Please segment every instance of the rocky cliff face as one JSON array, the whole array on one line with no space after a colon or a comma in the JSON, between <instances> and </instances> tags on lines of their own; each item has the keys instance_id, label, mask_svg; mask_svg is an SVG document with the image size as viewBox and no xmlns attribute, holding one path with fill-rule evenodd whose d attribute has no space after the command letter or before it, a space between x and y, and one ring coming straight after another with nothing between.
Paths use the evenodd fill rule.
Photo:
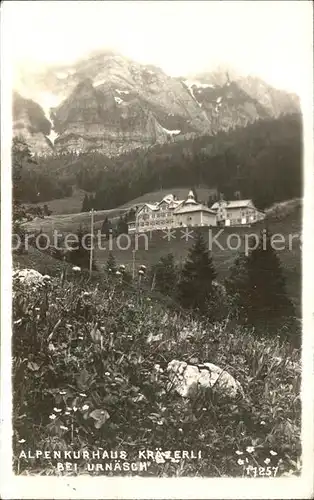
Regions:
<instances>
[{"instance_id":1,"label":"rocky cliff face","mask_svg":"<svg viewBox=\"0 0 314 500\"><path fill-rule=\"evenodd\" d=\"M196 75L193 79L173 78L154 66L144 66L111 52L101 52L70 67L57 67L36 75L21 75L18 88L25 98L15 95L14 103L14 135L23 135L32 148L39 153L97 150L111 156L136 148L178 139L190 135L210 134L238 126L243 126L254 121L286 112L294 112L299 109L298 98L272 88L259 79L235 77L220 73Z\"/></svg>"},{"instance_id":2,"label":"rocky cliff face","mask_svg":"<svg viewBox=\"0 0 314 500\"><path fill-rule=\"evenodd\" d=\"M41 107L32 100L24 98L17 93L14 93L13 98L14 135L17 136L23 137L31 149L31 150L40 154L46 154L51 152L52 145L48 137L49 137L51 129L51 123L47 120Z\"/></svg>"}]
</instances>

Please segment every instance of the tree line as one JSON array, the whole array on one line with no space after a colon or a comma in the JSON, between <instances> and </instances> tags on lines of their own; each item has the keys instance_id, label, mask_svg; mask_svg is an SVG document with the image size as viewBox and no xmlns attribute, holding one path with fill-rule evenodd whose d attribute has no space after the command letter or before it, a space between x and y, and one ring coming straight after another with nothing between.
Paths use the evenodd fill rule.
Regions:
<instances>
[{"instance_id":1,"label":"tree line","mask_svg":"<svg viewBox=\"0 0 314 500\"><path fill-rule=\"evenodd\" d=\"M216 189L224 194L226 198L233 198L235 192L240 191L244 198L252 198L256 205L262 209L278 201L301 196L302 190L302 125L300 115L292 114L273 119L262 120L227 132L219 132L214 135L187 139L179 142L157 145L141 149L137 149L114 158L109 158L98 152L75 154L60 154L48 157L34 157L38 166L28 166L23 176L21 185L23 201L42 201L70 195L73 185L92 194L92 204L95 209L112 209L148 192L175 187L205 186Z\"/></svg>"},{"instance_id":2,"label":"tree line","mask_svg":"<svg viewBox=\"0 0 314 500\"><path fill-rule=\"evenodd\" d=\"M113 253L109 252L108 260L103 270L112 277L126 284L132 283L135 279L137 283L141 282L144 288L158 293L170 299L184 310L197 316L209 318L212 322L224 320L228 318L250 329L258 335L278 335L282 338L289 339L294 345L299 346L301 335L296 317L294 306L287 293L285 280L279 259L276 252L271 244L271 232L267 229L261 236L259 245L247 255L239 254L235 259L230 269L228 277L221 283L216 281L217 274L214 265L211 253L208 249L201 231L197 231L195 240L184 262L179 264L175 260L174 254L169 253L161 257L159 261L148 269L143 265L138 272L142 275L132 276L130 272L124 265L118 266ZM88 268L90 252L80 244L70 252L68 260L73 264ZM79 229L79 242L84 233Z\"/></svg>"},{"instance_id":3,"label":"tree line","mask_svg":"<svg viewBox=\"0 0 314 500\"><path fill-rule=\"evenodd\" d=\"M253 124L227 132L220 132L213 136L205 136L176 143L159 145L143 150L137 150L121 156L110 163L98 156L100 164L97 168L97 156L94 156L94 165L95 185L94 204L96 209L107 209L114 208L148 192L175 187L206 186L224 194L226 198L233 198L239 190L244 198L252 198L256 205L262 209L276 202L301 196L302 190L302 169L301 156L302 148L300 119L298 115L288 115L275 119L258 121ZM85 164L78 159L78 169L85 170ZM99 170L103 171L99 180Z\"/></svg>"},{"instance_id":4,"label":"tree line","mask_svg":"<svg viewBox=\"0 0 314 500\"><path fill-rule=\"evenodd\" d=\"M151 269L151 282L154 288L163 294L174 298L183 308L218 321L228 317L262 335L278 335L291 341L297 346L300 341L300 334L293 304L287 295L285 281L279 259L271 244L271 233L267 230L259 245L247 255L239 254L234 261L227 278L221 283L215 282L216 274L211 254L208 249L201 233L199 232L185 262L180 267L175 261L174 255L170 253L164 256Z\"/></svg>"}]
</instances>

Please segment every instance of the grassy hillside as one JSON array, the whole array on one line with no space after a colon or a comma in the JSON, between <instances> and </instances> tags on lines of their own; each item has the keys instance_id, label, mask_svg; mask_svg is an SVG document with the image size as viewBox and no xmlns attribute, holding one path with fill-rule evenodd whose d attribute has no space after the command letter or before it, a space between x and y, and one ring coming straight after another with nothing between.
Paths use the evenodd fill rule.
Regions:
<instances>
[{"instance_id":1,"label":"grassy hillside","mask_svg":"<svg viewBox=\"0 0 314 500\"><path fill-rule=\"evenodd\" d=\"M148 202L152 202L151 203L159 201L165 196L170 193L174 195L179 199L186 199L189 191L189 189L185 187L182 188L178 187L173 188L165 189L147 193L138 197L131 201L121 206L121 208L125 207L127 208ZM195 190L197 194L198 199L200 202L207 203L208 197L217 191L215 189L205 188L196 188Z\"/></svg>"},{"instance_id":2,"label":"grassy hillside","mask_svg":"<svg viewBox=\"0 0 314 500\"><path fill-rule=\"evenodd\" d=\"M85 193L83 190L78 189L74 189L72 195L64 198L55 199L50 201L37 203L38 204L30 204L30 206L35 206L37 205L42 206L45 202L54 215L68 214L77 213L81 212L82 206L83 201Z\"/></svg>"},{"instance_id":3,"label":"grassy hillside","mask_svg":"<svg viewBox=\"0 0 314 500\"><path fill-rule=\"evenodd\" d=\"M63 283L57 278L39 288L14 281L13 330L13 382L14 392L13 415L13 435L14 467L17 474L56 475L56 460L32 460L18 459L22 450L69 451L124 450L128 461L138 463L138 452L142 450L198 450L203 457L198 460L182 457L160 461L151 458L147 470L132 472L137 475L156 476L254 477L254 471L247 472L246 466L269 467L272 476L300 474L300 353L277 339L261 339L234 324L201 322L152 298L139 288L126 288L115 279L105 277L95 285L79 276ZM176 393L169 381L167 365L173 359L196 364L210 361L230 373L243 387L243 396L231 399L223 395L218 387L183 398ZM86 474L86 460L77 458L78 472ZM118 470L115 474L132 474ZM149 336L159 340L148 341ZM89 474L104 474L100 471ZM110 476L115 472L104 472Z\"/></svg>"},{"instance_id":4,"label":"grassy hillside","mask_svg":"<svg viewBox=\"0 0 314 500\"><path fill-rule=\"evenodd\" d=\"M301 231L301 200L292 200L281 204L277 204L275 208L270 209L267 216L266 223L273 234L280 234L284 237L283 250L278 251L283 267L287 282L288 292L300 313L301 295L301 255L299 238ZM186 241L183 233L176 229L169 241L164 232L160 231L155 231L148 235L139 237L136 245L134 235L120 238L120 250L116 240L113 240L111 250L118 263L125 264L131 271L133 263L133 250L136 249L135 256L135 265L145 264L149 266L157 262L161 256L171 252L174 254L177 263L183 262L187 254L189 248L193 243L193 237ZM266 226L263 222L250 227L225 228L218 239L221 248L213 242L212 248L214 264L217 271L219 280L225 279L237 253L244 251L245 238L250 234L258 234ZM24 225L29 232L41 229L50 236L54 229L65 234L76 231L81 224L89 230L90 218L90 213L59 215L53 215L44 219L38 219ZM123 207L114 210L96 212L94 231L99 230L106 215L112 220L124 211ZM101 244L102 249L96 248L95 255L96 263L100 269L105 265L110 250L109 243L103 240ZM237 246L237 241L235 237L229 240L231 245L227 245L228 237L234 233L239 235L241 245L238 250L232 248ZM202 228L205 238L209 243L209 236L208 229ZM213 228L212 238L221 230ZM289 246L289 235L294 235ZM156 194L156 199L160 199L161 193ZM146 199L153 201L149 193ZM133 204L141 203L138 198ZM148 250L146 242L148 238Z\"/></svg>"},{"instance_id":5,"label":"grassy hillside","mask_svg":"<svg viewBox=\"0 0 314 500\"><path fill-rule=\"evenodd\" d=\"M38 271L44 275L47 274L53 276L60 275L64 268L69 268L72 267L63 262L52 257L46 253L40 251L34 247L30 246L27 253L23 254L13 254L13 263L14 267L34 269Z\"/></svg>"},{"instance_id":6,"label":"grassy hillside","mask_svg":"<svg viewBox=\"0 0 314 500\"><path fill-rule=\"evenodd\" d=\"M80 212L84 195L84 191L77 191L73 197L47 202L48 207L52 210L52 215L43 219L38 218L26 224L25 227L30 232L42 229L46 234L50 234L54 229L66 233L76 231L80 225L89 229L90 221L90 217L89 212ZM189 189L185 188L171 188L173 189L155 191L141 196L115 209L107 210L100 210L96 212L94 217L95 223L95 230L101 227L101 222L108 216L112 220L124 213L125 211L140 205L146 202L151 202L160 201L166 195L170 193L176 195L178 199L183 199L187 197ZM200 188L196 190L199 201L207 202L209 195L214 191L208 188ZM73 210L75 206L78 210Z\"/></svg>"},{"instance_id":7,"label":"grassy hillside","mask_svg":"<svg viewBox=\"0 0 314 500\"><path fill-rule=\"evenodd\" d=\"M79 214L81 211L85 192L83 190L75 189L70 197L62 198L46 202L47 206L52 212L52 216L60 215ZM189 189L187 188L174 187L176 188L171 188L147 193L132 200L124 204L117 209L128 209L134 206L138 206L146 202L154 202L159 201L166 195L170 193L176 195L178 199L186 199ZM210 194L216 191L208 188L197 188L196 190L199 200L206 203ZM107 211L101 211L101 213L111 213L111 209ZM43 202L36 204L38 205L43 206ZM34 203L30 206L37 206Z\"/></svg>"}]
</instances>

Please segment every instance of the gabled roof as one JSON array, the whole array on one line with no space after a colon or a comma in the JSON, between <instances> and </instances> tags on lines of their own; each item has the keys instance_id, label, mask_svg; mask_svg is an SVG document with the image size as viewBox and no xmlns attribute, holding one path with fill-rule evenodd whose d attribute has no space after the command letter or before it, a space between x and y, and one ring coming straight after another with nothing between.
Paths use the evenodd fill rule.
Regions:
<instances>
[{"instance_id":1,"label":"gabled roof","mask_svg":"<svg viewBox=\"0 0 314 500\"><path fill-rule=\"evenodd\" d=\"M193 204L187 204L177 208L174 212L175 214L188 213L203 211L204 212L210 213L214 215L216 215L216 212L210 209L206 206L201 204L191 205Z\"/></svg>"},{"instance_id":2,"label":"gabled roof","mask_svg":"<svg viewBox=\"0 0 314 500\"><path fill-rule=\"evenodd\" d=\"M174 195L170 194L168 194L159 202L156 203L156 206L158 206L162 204L163 202L167 203L169 207L175 207L182 203L185 200L179 200L175 199Z\"/></svg>"},{"instance_id":3,"label":"gabled roof","mask_svg":"<svg viewBox=\"0 0 314 500\"><path fill-rule=\"evenodd\" d=\"M246 199L248 200L237 200L227 201L223 200L220 202L215 202L211 207L212 210L217 210L221 204L224 208L239 208L246 207L250 204L253 204L251 199Z\"/></svg>"},{"instance_id":4,"label":"gabled roof","mask_svg":"<svg viewBox=\"0 0 314 500\"><path fill-rule=\"evenodd\" d=\"M137 213L138 214L142 211L144 207L148 207L151 210L156 210L157 208L157 204L144 203L139 209Z\"/></svg>"}]
</instances>

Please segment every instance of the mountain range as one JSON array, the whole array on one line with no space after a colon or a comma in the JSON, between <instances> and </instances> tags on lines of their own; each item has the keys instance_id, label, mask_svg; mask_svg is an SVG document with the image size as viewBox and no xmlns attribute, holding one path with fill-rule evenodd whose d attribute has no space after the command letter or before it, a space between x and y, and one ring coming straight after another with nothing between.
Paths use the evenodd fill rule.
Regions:
<instances>
[{"instance_id":1,"label":"mountain range","mask_svg":"<svg viewBox=\"0 0 314 500\"><path fill-rule=\"evenodd\" d=\"M36 73L28 71L21 72L15 86L13 98L13 136L23 136L33 152L42 155L57 153L98 151L112 157L138 148L205 135L212 135L218 132L249 124L259 120L291 113L300 112L299 98L295 95L272 87L259 78L250 76L242 76L231 70L225 71L221 70L184 77L171 77L158 67L140 64L121 55L108 51L100 51L71 65L55 66Z\"/></svg>"}]
</instances>

